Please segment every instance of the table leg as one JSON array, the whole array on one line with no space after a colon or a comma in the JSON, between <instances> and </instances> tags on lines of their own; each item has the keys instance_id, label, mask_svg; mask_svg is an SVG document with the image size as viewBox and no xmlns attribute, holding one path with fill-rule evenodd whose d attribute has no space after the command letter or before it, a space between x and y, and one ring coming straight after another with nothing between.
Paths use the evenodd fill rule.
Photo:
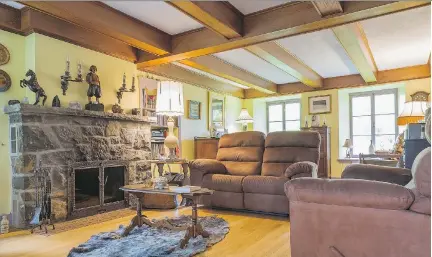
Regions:
<instances>
[{"instance_id":1,"label":"table leg","mask_svg":"<svg viewBox=\"0 0 432 257\"><path fill-rule=\"evenodd\" d=\"M184 238L180 242L180 247L183 248L187 245L190 238L195 238L200 235L205 238L207 238L211 235L206 231L204 230L202 226L198 221L198 210L196 200L198 199L195 197L188 197L192 202L192 224L187 230Z\"/></svg>"},{"instance_id":2,"label":"table leg","mask_svg":"<svg viewBox=\"0 0 432 257\"><path fill-rule=\"evenodd\" d=\"M176 231L183 231L187 229L187 227L185 226L180 227L172 225L171 223L166 220L161 220L154 222L149 219L143 214L142 213L142 207L143 195L138 195L137 198L137 207L136 214L132 219L130 223L125 229L121 235L121 237L124 237L128 235L136 226L140 227L144 224L151 227L162 228L164 228Z\"/></svg>"}]
</instances>

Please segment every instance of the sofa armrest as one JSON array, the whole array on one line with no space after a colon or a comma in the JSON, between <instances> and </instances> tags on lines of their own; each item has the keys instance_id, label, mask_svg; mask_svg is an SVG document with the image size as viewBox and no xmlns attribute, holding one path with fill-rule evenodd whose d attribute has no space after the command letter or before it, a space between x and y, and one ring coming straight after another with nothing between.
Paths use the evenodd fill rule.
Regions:
<instances>
[{"instance_id":1,"label":"sofa armrest","mask_svg":"<svg viewBox=\"0 0 432 257\"><path fill-rule=\"evenodd\" d=\"M290 201L299 201L320 204L346 206L395 210L404 210L409 209L414 200L414 195L412 191L402 186L394 184L373 181L349 179L339 179L333 180L325 179L302 178L288 181L285 185L285 192Z\"/></svg>"},{"instance_id":2,"label":"sofa armrest","mask_svg":"<svg viewBox=\"0 0 432 257\"><path fill-rule=\"evenodd\" d=\"M404 186L412 179L412 175L409 169L402 168L390 167L366 164L353 164L346 167L343 172L341 177L345 179L345 178L354 179L360 179L385 182L401 185Z\"/></svg>"},{"instance_id":3,"label":"sofa armrest","mask_svg":"<svg viewBox=\"0 0 432 257\"><path fill-rule=\"evenodd\" d=\"M226 168L222 162L212 159L197 159L195 160L190 162L189 164L191 183L191 185L197 186L201 186L204 175L209 174L226 174L227 172Z\"/></svg>"},{"instance_id":4,"label":"sofa armrest","mask_svg":"<svg viewBox=\"0 0 432 257\"><path fill-rule=\"evenodd\" d=\"M317 164L307 161L303 161L305 162L297 162L292 164L285 170L284 175L286 178L293 179L299 177L317 177L317 172L318 168Z\"/></svg>"}]
</instances>

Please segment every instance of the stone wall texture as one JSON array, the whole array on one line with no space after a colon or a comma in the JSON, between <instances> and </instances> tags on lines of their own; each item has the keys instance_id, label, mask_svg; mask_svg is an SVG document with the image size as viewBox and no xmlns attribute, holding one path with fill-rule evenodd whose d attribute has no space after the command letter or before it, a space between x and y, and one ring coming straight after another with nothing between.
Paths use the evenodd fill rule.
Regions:
<instances>
[{"instance_id":1,"label":"stone wall texture","mask_svg":"<svg viewBox=\"0 0 432 257\"><path fill-rule=\"evenodd\" d=\"M37 164L49 174L51 182L52 198L52 212L57 220L67 219L69 214L68 191L68 178L73 167L77 165L85 167L87 163L118 161L125 164L127 177L126 183L133 184L148 182L151 177L151 167L148 161L151 157L150 143L151 139L150 125L145 118L136 116L60 108L55 108L19 104L5 107L5 113L9 114L10 126L17 127L17 153L11 153L13 202L12 215L12 227L26 227L34 212L36 195L34 173Z\"/></svg>"}]
</instances>

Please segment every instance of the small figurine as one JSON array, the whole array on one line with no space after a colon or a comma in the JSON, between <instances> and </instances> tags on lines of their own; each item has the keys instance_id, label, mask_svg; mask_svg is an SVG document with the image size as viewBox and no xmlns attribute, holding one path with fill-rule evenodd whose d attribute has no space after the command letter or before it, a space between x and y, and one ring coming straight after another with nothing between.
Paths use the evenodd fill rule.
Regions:
<instances>
[{"instance_id":1,"label":"small figurine","mask_svg":"<svg viewBox=\"0 0 432 257\"><path fill-rule=\"evenodd\" d=\"M320 125L319 116L317 115L313 115L312 117L311 126L314 127L320 127Z\"/></svg>"},{"instance_id":2,"label":"small figurine","mask_svg":"<svg viewBox=\"0 0 432 257\"><path fill-rule=\"evenodd\" d=\"M52 107L60 107L61 105L60 100L57 94L53 99L52 103Z\"/></svg>"},{"instance_id":3,"label":"small figurine","mask_svg":"<svg viewBox=\"0 0 432 257\"><path fill-rule=\"evenodd\" d=\"M138 108L133 108L131 112L133 114L131 115L135 115L139 116L140 114L140 109Z\"/></svg>"},{"instance_id":4,"label":"small figurine","mask_svg":"<svg viewBox=\"0 0 432 257\"><path fill-rule=\"evenodd\" d=\"M45 104L47 97L47 96L44 90L39 84L37 80L36 74L31 70L29 69L25 75L26 77L30 77L27 81L26 79L20 80L20 84L21 88L27 87L33 92L36 94L36 100L34 104L32 105L36 105L39 103L40 97L43 97L44 98L42 104L43 105Z\"/></svg>"},{"instance_id":5,"label":"small figurine","mask_svg":"<svg viewBox=\"0 0 432 257\"><path fill-rule=\"evenodd\" d=\"M97 69L95 65L92 65L90 68L90 72L88 73L86 77L86 81L89 85L89 87L87 93L89 103L92 103L92 98L93 96L96 97L96 101L98 105L100 103L99 100L101 96L101 90L99 78L97 74L96 75Z\"/></svg>"},{"instance_id":6,"label":"small figurine","mask_svg":"<svg viewBox=\"0 0 432 257\"><path fill-rule=\"evenodd\" d=\"M112 112L115 113L123 113L123 108L122 110L121 106L116 103L116 105L115 103L112 107Z\"/></svg>"}]
</instances>

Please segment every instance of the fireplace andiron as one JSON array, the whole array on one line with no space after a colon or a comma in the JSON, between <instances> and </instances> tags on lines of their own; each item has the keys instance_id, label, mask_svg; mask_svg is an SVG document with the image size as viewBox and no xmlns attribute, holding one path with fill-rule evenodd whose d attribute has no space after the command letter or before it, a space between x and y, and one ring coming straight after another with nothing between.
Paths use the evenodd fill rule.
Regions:
<instances>
[{"instance_id":1,"label":"fireplace andiron","mask_svg":"<svg viewBox=\"0 0 432 257\"><path fill-rule=\"evenodd\" d=\"M28 80L24 79L20 81L20 87L23 88L28 87L30 90L36 94L36 100L34 104L32 105L36 105L40 102L40 97L43 97L42 105L44 105L47 99L47 96L43 88L39 85L35 72L29 69L25 75L26 77L30 77Z\"/></svg>"},{"instance_id":2,"label":"fireplace andiron","mask_svg":"<svg viewBox=\"0 0 432 257\"><path fill-rule=\"evenodd\" d=\"M32 219L29 223L33 226L30 232L33 233L35 228L39 227L41 231L43 227L46 233L48 233L48 226L52 226L53 230L56 228L52 222L51 207L51 182L49 179L49 173L42 169L41 168L41 161L38 166L35 170L36 194L36 204L34 214Z\"/></svg>"}]
</instances>

